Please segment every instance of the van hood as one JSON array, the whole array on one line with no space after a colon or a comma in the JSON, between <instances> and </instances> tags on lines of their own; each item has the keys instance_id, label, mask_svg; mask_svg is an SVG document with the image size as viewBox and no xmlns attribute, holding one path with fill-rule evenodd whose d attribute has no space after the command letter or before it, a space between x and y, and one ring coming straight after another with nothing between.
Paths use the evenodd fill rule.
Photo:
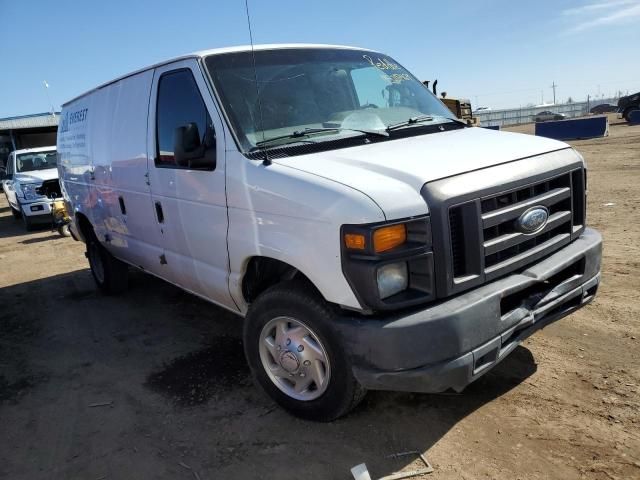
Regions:
<instances>
[{"instance_id":1,"label":"van hood","mask_svg":"<svg viewBox=\"0 0 640 480\"><path fill-rule=\"evenodd\" d=\"M16 173L14 176L14 180L24 184L31 183L42 183L43 181L58 178L58 172L57 168L52 168L48 169L31 171L23 173Z\"/></svg>"},{"instance_id":2,"label":"van hood","mask_svg":"<svg viewBox=\"0 0 640 480\"><path fill-rule=\"evenodd\" d=\"M470 171L563 149L571 148L566 144L558 141L536 136L478 128L464 128L457 130L428 134L349 148L292 157L273 159L274 163L297 169L347 185L369 196L383 211L387 219L398 218L426 213L426 205L419 193L425 183Z\"/></svg>"}]
</instances>

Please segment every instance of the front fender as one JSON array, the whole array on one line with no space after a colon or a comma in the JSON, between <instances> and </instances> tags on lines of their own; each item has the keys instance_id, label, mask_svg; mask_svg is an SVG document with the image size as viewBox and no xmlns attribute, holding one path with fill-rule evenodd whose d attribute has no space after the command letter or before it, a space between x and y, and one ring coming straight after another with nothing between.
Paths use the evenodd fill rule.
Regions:
<instances>
[{"instance_id":1,"label":"front fender","mask_svg":"<svg viewBox=\"0 0 640 480\"><path fill-rule=\"evenodd\" d=\"M286 263L301 271L314 285L327 301L356 309L362 308L342 273L340 243L340 226L346 223L372 223L386 220L382 211L369 197L358 191L333 181L281 165L273 164L265 166L260 162L252 162L238 154L239 158L230 159L227 163L227 191L229 222L228 243L230 272L229 283L230 293L242 312L246 312L247 305L242 293L242 279L249 259L255 256L269 257Z\"/></svg>"}]
</instances>

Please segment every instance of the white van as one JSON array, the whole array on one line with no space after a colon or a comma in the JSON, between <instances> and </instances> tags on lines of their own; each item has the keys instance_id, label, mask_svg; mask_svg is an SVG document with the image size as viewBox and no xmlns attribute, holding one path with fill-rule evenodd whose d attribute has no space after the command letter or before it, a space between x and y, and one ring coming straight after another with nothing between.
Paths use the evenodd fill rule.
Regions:
<instances>
[{"instance_id":1,"label":"white van","mask_svg":"<svg viewBox=\"0 0 640 480\"><path fill-rule=\"evenodd\" d=\"M86 243L90 266L98 286L109 294L127 289L127 267L139 268L244 317L244 351L257 382L283 407L304 418L329 421L353 409L368 388L426 392L459 391L493 367L534 331L585 305L594 297L600 278L601 236L585 226L586 171L583 158L568 145L549 139L470 127L455 119L446 107L408 71L389 56L364 49L321 45L266 45L205 51L159 63L110 82L64 104L58 135L59 167L63 191L72 213L74 235Z\"/></svg>"},{"instance_id":2,"label":"white van","mask_svg":"<svg viewBox=\"0 0 640 480\"><path fill-rule=\"evenodd\" d=\"M2 177L2 187L15 219L21 218L27 231L31 230L37 223L52 223L52 207L53 200L41 194L37 191L44 181L58 178L56 146L36 148L22 149L11 152L7 160L6 171Z\"/></svg>"}]
</instances>

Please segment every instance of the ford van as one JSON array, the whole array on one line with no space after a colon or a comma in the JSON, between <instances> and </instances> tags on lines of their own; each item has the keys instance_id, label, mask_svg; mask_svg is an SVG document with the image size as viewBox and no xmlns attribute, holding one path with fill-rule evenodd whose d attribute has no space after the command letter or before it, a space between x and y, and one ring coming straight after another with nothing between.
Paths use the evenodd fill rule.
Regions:
<instances>
[{"instance_id":1,"label":"ford van","mask_svg":"<svg viewBox=\"0 0 640 480\"><path fill-rule=\"evenodd\" d=\"M209 50L171 59L117 78L64 104L58 132L59 172L75 238L86 243L88 262L98 287L108 294L126 291L128 268L140 269L237 314L244 323L244 353L257 383L282 407L303 418L328 421L350 412L369 389L427 392L460 391L494 367L535 331L573 312L593 299L600 281L601 236L586 225L587 170L582 156L567 144L533 136L471 127L461 122L408 70L387 54L359 48L322 45L267 45Z\"/></svg>"}]
</instances>

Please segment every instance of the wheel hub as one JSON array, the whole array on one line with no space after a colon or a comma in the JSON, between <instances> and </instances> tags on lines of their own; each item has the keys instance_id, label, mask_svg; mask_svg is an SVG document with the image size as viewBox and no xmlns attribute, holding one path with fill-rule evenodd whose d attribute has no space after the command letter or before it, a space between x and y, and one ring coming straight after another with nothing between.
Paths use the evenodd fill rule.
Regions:
<instances>
[{"instance_id":1,"label":"wheel hub","mask_svg":"<svg viewBox=\"0 0 640 480\"><path fill-rule=\"evenodd\" d=\"M271 380L283 393L296 400L307 401L313 400L321 396L326 390L329 384L331 373L331 368L328 355L318 335L307 325L300 320L289 317L280 316L272 319L263 328L260 336L259 349L260 359L266 373Z\"/></svg>"},{"instance_id":2,"label":"wheel hub","mask_svg":"<svg viewBox=\"0 0 640 480\"><path fill-rule=\"evenodd\" d=\"M280 364L283 369L290 373L296 373L300 366L300 362L296 354L288 350L283 352L280 356L279 361Z\"/></svg>"}]
</instances>

